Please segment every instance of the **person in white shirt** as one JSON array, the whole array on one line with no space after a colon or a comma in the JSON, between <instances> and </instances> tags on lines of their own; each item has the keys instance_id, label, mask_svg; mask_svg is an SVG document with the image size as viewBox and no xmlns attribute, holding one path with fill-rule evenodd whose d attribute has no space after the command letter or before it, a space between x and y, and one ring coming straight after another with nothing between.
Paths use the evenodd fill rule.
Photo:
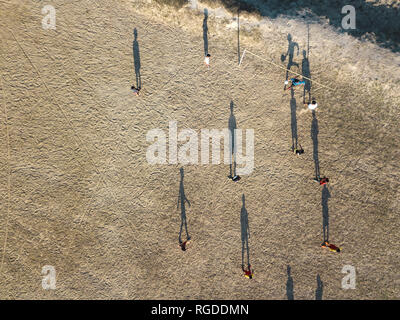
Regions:
<instances>
[{"instance_id":1,"label":"person in white shirt","mask_svg":"<svg viewBox=\"0 0 400 320\"><path fill-rule=\"evenodd\" d=\"M207 54L205 57L204 62L205 64L209 69L210 65L210 54Z\"/></svg>"},{"instance_id":2,"label":"person in white shirt","mask_svg":"<svg viewBox=\"0 0 400 320\"><path fill-rule=\"evenodd\" d=\"M314 99L312 102L308 104L308 109L313 110L315 110L316 109L318 105Z\"/></svg>"}]
</instances>

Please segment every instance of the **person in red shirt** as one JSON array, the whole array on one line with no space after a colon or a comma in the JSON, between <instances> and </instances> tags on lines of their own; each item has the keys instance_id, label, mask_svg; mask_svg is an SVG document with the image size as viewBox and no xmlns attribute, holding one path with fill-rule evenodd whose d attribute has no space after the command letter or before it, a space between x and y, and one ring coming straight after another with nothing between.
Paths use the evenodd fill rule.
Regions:
<instances>
[{"instance_id":1,"label":"person in red shirt","mask_svg":"<svg viewBox=\"0 0 400 320\"><path fill-rule=\"evenodd\" d=\"M340 253L341 251L341 249L333 244L331 244L327 241L323 241L325 242L321 244L322 249L323 248L327 248L331 251L333 252L337 252Z\"/></svg>"},{"instance_id":2,"label":"person in red shirt","mask_svg":"<svg viewBox=\"0 0 400 320\"><path fill-rule=\"evenodd\" d=\"M316 178L314 178L314 181L319 182L320 185L324 185L328 183L329 182L329 178L325 177L322 178L320 177Z\"/></svg>"},{"instance_id":3,"label":"person in red shirt","mask_svg":"<svg viewBox=\"0 0 400 320\"><path fill-rule=\"evenodd\" d=\"M254 274L254 273L251 269L251 265L248 265L248 270L244 269L243 265L242 268L242 269L244 273L244 276L250 279L252 279Z\"/></svg>"},{"instance_id":4,"label":"person in red shirt","mask_svg":"<svg viewBox=\"0 0 400 320\"><path fill-rule=\"evenodd\" d=\"M323 178L321 178L319 182L321 184L319 185L324 185L328 183L329 181L329 179L325 177Z\"/></svg>"},{"instance_id":5,"label":"person in red shirt","mask_svg":"<svg viewBox=\"0 0 400 320\"><path fill-rule=\"evenodd\" d=\"M186 241L182 242L179 243L181 244L179 244L182 250L182 251L186 251L187 250L187 246L190 241L191 238L189 237Z\"/></svg>"}]
</instances>

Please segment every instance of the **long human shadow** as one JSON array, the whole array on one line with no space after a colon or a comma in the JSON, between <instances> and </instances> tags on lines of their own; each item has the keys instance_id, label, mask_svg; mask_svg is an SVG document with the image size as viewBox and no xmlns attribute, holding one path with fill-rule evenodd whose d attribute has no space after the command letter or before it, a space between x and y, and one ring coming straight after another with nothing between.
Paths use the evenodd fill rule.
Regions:
<instances>
[{"instance_id":1,"label":"long human shadow","mask_svg":"<svg viewBox=\"0 0 400 320\"><path fill-rule=\"evenodd\" d=\"M299 47L298 43L293 41L292 38L291 34L288 34L287 38L288 42L288 49L286 53L281 56L281 61L284 62L288 57L288 63L286 69L287 67L286 76L286 80L288 80L289 75L289 71L293 65L299 67L299 64L293 61L294 57L295 48L297 48L297 56L299 53Z\"/></svg>"},{"instance_id":2,"label":"long human shadow","mask_svg":"<svg viewBox=\"0 0 400 320\"><path fill-rule=\"evenodd\" d=\"M321 279L319 274L317 274L317 287L315 293L315 299L318 300L322 300L323 292L323 283Z\"/></svg>"},{"instance_id":3,"label":"long human shadow","mask_svg":"<svg viewBox=\"0 0 400 320\"><path fill-rule=\"evenodd\" d=\"M315 179L319 180L320 176L320 167L319 163L318 146L318 135L319 131L318 126L318 119L317 121L315 110L312 110L312 117L311 132L311 136L313 143L313 157L315 168Z\"/></svg>"},{"instance_id":4,"label":"long human shadow","mask_svg":"<svg viewBox=\"0 0 400 320\"><path fill-rule=\"evenodd\" d=\"M363 41L372 35L374 40L379 46L390 49L394 52L400 52L400 28L399 9L394 1L389 5L376 3L377 1L354 0L350 1L346 0L326 1L303 0L299 3L292 0L247 0L244 2L241 0L220 0L223 5L234 13L240 3L241 5L241 11L254 12L258 14L262 17L277 18L282 15L289 18L293 17L307 19L316 19L316 17L326 17L323 23L328 23L334 27L338 32L348 34ZM356 28L347 30L342 28L342 20L348 13L342 14L341 11L343 7L350 4L355 7L356 15Z\"/></svg>"},{"instance_id":5,"label":"long human shadow","mask_svg":"<svg viewBox=\"0 0 400 320\"><path fill-rule=\"evenodd\" d=\"M288 278L286 284L286 291L287 299L290 300L294 300L294 286L293 279L291 275L291 269L290 265L287 265L287 274Z\"/></svg>"},{"instance_id":6,"label":"long human shadow","mask_svg":"<svg viewBox=\"0 0 400 320\"><path fill-rule=\"evenodd\" d=\"M303 50L302 69L302 73L303 79L305 83L303 91L303 103L306 103L306 93L308 96L308 103L312 102L311 101L311 90L312 82L308 79L311 79L311 75L309 59L309 53L310 49L309 42L309 23L307 26L307 50Z\"/></svg>"},{"instance_id":7,"label":"long human shadow","mask_svg":"<svg viewBox=\"0 0 400 320\"><path fill-rule=\"evenodd\" d=\"M138 33L136 28L134 28L134 32L133 51L134 64L136 79L136 86L137 88L141 88L142 86L141 77L141 73L140 68L141 70L140 53L138 39Z\"/></svg>"},{"instance_id":8,"label":"long human shadow","mask_svg":"<svg viewBox=\"0 0 400 320\"><path fill-rule=\"evenodd\" d=\"M247 254L247 265L250 270L250 260L249 245L248 241L250 237L249 223L248 218L248 214L247 210L245 206L245 196L243 193L242 198L242 205L240 217L241 227L241 232L242 254L242 270L246 262L245 261L244 257L245 255L245 251Z\"/></svg>"},{"instance_id":9,"label":"long human shadow","mask_svg":"<svg viewBox=\"0 0 400 320\"><path fill-rule=\"evenodd\" d=\"M188 231L187 225L186 210L185 203L187 202L190 208L190 202L186 197L184 190L184 169L180 167L180 180L179 193L177 207L178 209L180 204L181 214L181 222L179 236L179 242L181 245L182 241L182 234L183 226L185 226L186 236L186 240L190 240L190 237Z\"/></svg>"},{"instance_id":10,"label":"long human shadow","mask_svg":"<svg viewBox=\"0 0 400 320\"><path fill-rule=\"evenodd\" d=\"M230 114L228 123L230 142L229 140L230 156L230 171L229 178L235 177L236 175L236 140L235 130L237 129L237 124L236 119L233 112L234 108L234 104L232 100L230 103Z\"/></svg>"},{"instance_id":11,"label":"long human shadow","mask_svg":"<svg viewBox=\"0 0 400 320\"><path fill-rule=\"evenodd\" d=\"M298 139L297 126L296 101L294 94L294 90L295 89L291 88L291 98L290 102L291 116L291 123L292 143L292 150L297 149L298 145Z\"/></svg>"},{"instance_id":12,"label":"long human shadow","mask_svg":"<svg viewBox=\"0 0 400 320\"><path fill-rule=\"evenodd\" d=\"M322 190L322 194L321 201L322 208L323 228L323 242L328 241L329 241L329 210L328 203L329 199L331 196L328 188L326 184L325 184Z\"/></svg>"},{"instance_id":13,"label":"long human shadow","mask_svg":"<svg viewBox=\"0 0 400 320\"><path fill-rule=\"evenodd\" d=\"M206 7L204 10L203 28L203 33L204 51L204 52L205 57L208 53L208 10Z\"/></svg>"}]
</instances>

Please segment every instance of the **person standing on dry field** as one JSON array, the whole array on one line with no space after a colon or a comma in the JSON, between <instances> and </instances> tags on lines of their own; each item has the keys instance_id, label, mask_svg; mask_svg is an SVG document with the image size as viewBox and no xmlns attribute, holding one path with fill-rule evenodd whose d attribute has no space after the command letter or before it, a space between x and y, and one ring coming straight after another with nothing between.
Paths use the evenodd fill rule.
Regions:
<instances>
[{"instance_id":1,"label":"person standing on dry field","mask_svg":"<svg viewBox=\"0 0 400 320\"><path fill-rule=\"evenodd\" d=\"M252 279L254 275L254 270L251 270L251 266L249 263L248 268L248 270L245 269L243 265L242 264L242 269L244 273L244 276L247 278Z\"/></svg>"},{"instance_id":2,"label":"person standing on dry field","mask_svg":"<svg viewBox=\"0 0 400 320\"><path fill-rule=\"evenodd\" d=\"M210 59L211 55L207 53L206 57L205 55L204 63L207 67L209 70L210 64Z\"/></svg>"},{"instance_id":3,"label":"person standing on dry field","mask_svg":"<svg viewBox=\"0 0 400 320\"><path fill-rule=\"evenodd\" d=\"M140 88L136 88L133 84L131 88L134 94L134 95L139 96L140 92L140 89L142 88L138 87Z\"/></svg>"},{"instance_id":4,"label":"person standing on dry field","mask_svg":"<svg viewBox=\"0 0 400 320\"><path fill-rule=\"evenodd\" d=\"M313 110L315 110L318 106L317 102L314 100L312 100L312 102L308 104L308 109Z\"/></svg>"},{"instance_id":5,"label":"person standing on dry field","mask_svg":"<svg viewBox=\"0 0 400 320\"><path fill-rule=\"evenodd\" d=\"M296 147L292 148L292 150L296 155L300 155L304 153L304 150L300 144L299 146L301 147L299 148Z\"/></svg>"},{"instance_id":6,"label":"person standing on dry field","mask_svg":"<svg viewBox=\"0 0 400 320\"><path fill-rule=\"evenodd\" d=\"M327 241L324 241L321 245L322 248L328 248L330 251L339 253L341 252L341 248L338 247L333 244L331 244Z\"/></svg>"},{"instance_id":7,"label":"person standing on dry field","mask_svg":"<svg viewBox=\"0 0 400 320\"><path fill-rule=\"evenodd\" d=\"M329 178L325 177L322 178L320 177L316 178L314 178L314 181L319 182L320 185L325 185L329 182Z\"/></svg>"},{"instance_id":8,"label":"person standing on dry field","mask_svg":"<svg viewBox=\"0 0 400 320\"><path fill-rule=\"evenodd\" d=\"M185 251L187 250L187 246L189 243L191 238L189 237L191 236L189 236L186 241L183 242L182 243L180 239L180 244L179 244L181 249L183 250L181 251Z\"/></svg>"}]
</instances>

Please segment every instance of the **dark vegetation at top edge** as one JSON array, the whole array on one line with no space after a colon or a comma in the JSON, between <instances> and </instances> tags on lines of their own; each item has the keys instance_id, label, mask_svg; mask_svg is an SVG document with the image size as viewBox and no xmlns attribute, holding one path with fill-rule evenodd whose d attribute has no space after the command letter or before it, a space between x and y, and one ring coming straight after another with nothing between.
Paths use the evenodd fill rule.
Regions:
<instances>
[{"instance_id":1,"label":"dark vegetation at top edge","mask_svg":"<svg viewBox=\"0 0 400 320\"><path fill-rule=\"evenodd\" d=\"M315 15L322 18L327 21L340 32L347 33L357 38L375 42L381 47L390 49L394 52L400 52L400 8L394 6L395 1L390 5L379 4L378 0L371 2L367 2L364 0L296 0L200 0L211 7L223 6L229 11L236 14L238 9L264 17L275 18L281 15L292 17L312 18ZM347 5L351 5L355 7L356 13L356 29L352 29L346 30L342 28L342 19L347 14L342 14L342 8ZM182 7L190 1L186 0L154 0L158 3L162 3L171 5L178 9Z\"/></svg>"}]
</instances>

